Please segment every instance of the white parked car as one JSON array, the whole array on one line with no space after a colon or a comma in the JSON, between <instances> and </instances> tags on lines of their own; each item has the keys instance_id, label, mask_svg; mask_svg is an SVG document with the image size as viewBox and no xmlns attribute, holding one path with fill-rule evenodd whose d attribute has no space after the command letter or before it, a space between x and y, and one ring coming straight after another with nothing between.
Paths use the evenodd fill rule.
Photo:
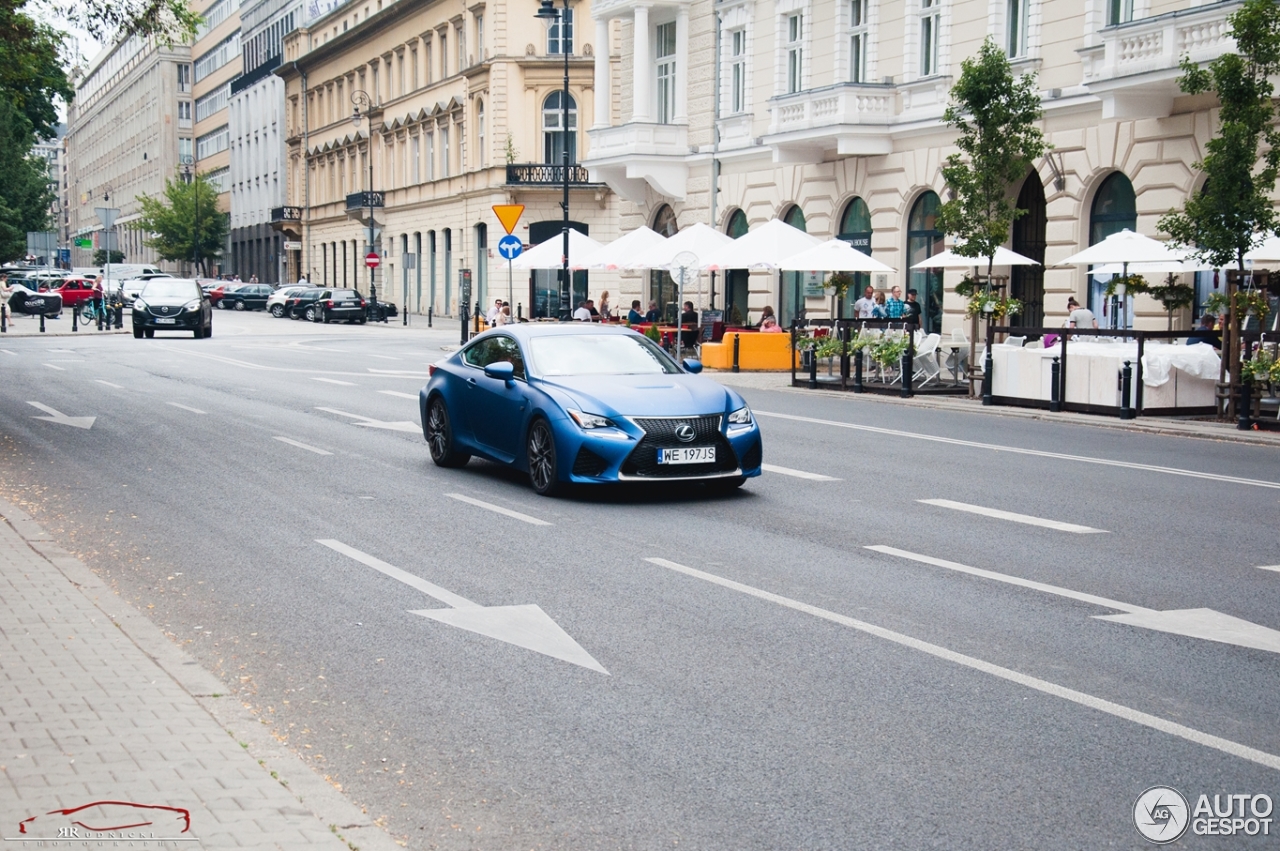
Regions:
<instances>
[{"instance_id":1,"label":"white parked car","mask_svg":"<svg viewBox=\"0 0 1280 851\"><path fill-rule=\"evenodd\" d=\"M283 318L285 314L285 304L288 298L303 290L310 289L310 285L291 285L278 288L270 295L266 303L266 309L274 318Z\"/></svg>"}]
</instances>

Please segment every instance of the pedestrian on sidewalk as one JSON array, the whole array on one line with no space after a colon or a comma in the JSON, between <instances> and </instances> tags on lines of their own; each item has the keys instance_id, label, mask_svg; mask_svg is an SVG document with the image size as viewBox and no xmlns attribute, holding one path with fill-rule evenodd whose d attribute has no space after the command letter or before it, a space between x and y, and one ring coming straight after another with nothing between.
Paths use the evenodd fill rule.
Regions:
<instances>
[{"instance_id":1,"label":"pedestrian on sidewalk","mask_svg":"<svg viewBox=\"0 0 1280 851\"><path fill-rule=\"evenodd\" d=\"M853 306L856 318L865 319L875 318L876 301L875 300L875 290L870 284L865 288L863 296L855 301Z\"/></svg>"},{"instance_id":2,"label":"pedestrian on sidewalk","mask_svg":"<svg viewBox=\"0 0 1280 851\"><path fill-rule=\"evenodd\" d=\"M905 304L901 297L901 288L896 285L891 288L890 296L886 302L885 306L887 319L902 319Z\"/></svg>"}]
</instances>

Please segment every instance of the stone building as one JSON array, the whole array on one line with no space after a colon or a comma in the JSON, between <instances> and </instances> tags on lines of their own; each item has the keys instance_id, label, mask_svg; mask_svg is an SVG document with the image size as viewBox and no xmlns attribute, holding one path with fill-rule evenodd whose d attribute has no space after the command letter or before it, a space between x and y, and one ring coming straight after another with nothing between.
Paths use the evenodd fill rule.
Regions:
<instances>
[{"instance_id":1,"label":"stone building","mask_svg":"<svg viewBox=\"0 0 1280 851\"><path fill-rule=\"evenodd\" d=\"M176 176L181 146L191 140L191 51L184 45L166 46L151 39L132 36L104 48L75 81L76 97L68 108L66 200L64 206L71 243L71 266L91 266L94 249L108 247L95 207L108 207L122 210L116 223L116 247L126 255L126 262L158 264L177 271L177 265L160 262L154 251L143 244L147 234L128 226L141 215L137 197L162 195L166 179ZM74 247L76 238L88 242L91 247Z\"/></svg>"},{"instance_id":2,"label":"stone building","mask_svg":"<svg viewBox=\"0 0 1280 851\"><path fill-rule=\"evenodd\" d=\"M592 183L577 162L586 143L581 128L595 122L601 99L608 110L608 91L598 98L592 88L597 66L610 60L609 38L601 38L584 3L574 3L566 24L542 25L535 0L464 3L423 3L353 0L286 37L284 62L276 73L285 80L289 203L299 211L303 247L290 258L290 274L305 271L311 280L363 289L375 282L380 298L408 305L414 313L456 314L462 279L470 276L472 301L487 304L509 292L505 265L495 250L503 231L491 206L514 203L527 206L515 233L528 245L559 235L561 228L562 150L569 148L570 216L575 226L603 243L617 236L616 198L604 185ZM555 272L512 275L513 311L542 316L559 310ZM375 245L383 263L372 276L366 267L369 201L375 202ZM563 127L561 95L566 52L570 67L569 128ZM576 274L575 297L597 291L603 279ZM368 95L357 126L352 111Z\"/></svg>"},{"instance_id":3,"label":"stone building","mask_svg":"<svg viewBox=\"0 0 1280 851\"><path fill-rule=\"evenodd\" d=\"M230 212L230 145L229 110L232 83L241 73L240 0L200 0L191 5L202 17L191 52L194 113L194 151L182 150L183 163L189 162L193 152L196 171L206 175L219 190L218 209L225 214ZM219 262L210 267L210 271L236 272L228 246Z\"/></svg>"},{"instance_id":4,"label":"stone building","mask_svg":"<svg viewBox=\"0 0 1280 851\"><path fill-rule=\"evenodd\" d=\"M597 65L595 90L618 92L607 122L598 110L584 166L620 196L621 233L643 225L670 231L702 221L734 236L776 216L822 238L840 237L870 248L875 257L898 270L866 281L881 289L896 284L918 289L930 331L962 326L964 303L952 290L961 273L908 269L945 246L934 219L945 188L940 169L956 137L940 120L961 65L989 35L1006 50L1016 73L1035 72L1042 98L1046 138L1054 147L1010 193L1029 213L1017 222L1009 247L1046 263L1044 268L1011 269L1011 292L1025 302L1024 323L1060 325L1071 293L1103 315L1102 285L1081 269L1053 264L1124 227L1157 237L1156 220L1199 188L1202 177L1194 169L1214 128L1214 98L1182 96L1176 85L1182 56L1205 62L1232 48L1225 21L1240 2L1201 3L1196 0L840 0L652 0L599 0L592 6L599 31L618 26L621 63ZM817 275L728 272L717 283L716 304L755 320L767 303L786 321L802 312L826 316L833 306ZM626 297L670 301L670 278L657 273L628 278ZM1136 324L1164 327L1164 313L1153 300L1136 298ZM1205 294L1213 285L1213 273L1200 273L1197 285Z\"/></svg>"}]
</instances>

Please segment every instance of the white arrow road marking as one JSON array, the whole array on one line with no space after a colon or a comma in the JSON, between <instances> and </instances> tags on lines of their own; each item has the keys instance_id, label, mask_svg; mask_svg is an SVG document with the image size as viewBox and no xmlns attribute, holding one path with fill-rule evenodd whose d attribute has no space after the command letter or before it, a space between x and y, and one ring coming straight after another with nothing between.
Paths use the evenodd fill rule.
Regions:
<instances>
[{"instance_id":1,"label":"white arrow road marking","mask_svg":"<svg viewBox=\"0 0 1280 851\"><path fill-rule=\"evenodd\" d=\"M4 352L4 353L9 355L16 356L16 352L6 349L0 349L0 352Z\"/></svg>"},{"instance_id":2,"label":"white arrow road marking","mask_svg":"<svg viewBox=\"0 0 1280 851\"><path fill-rule=\"evenodd\" d=\"M340 380L322 377L310 376L311 380L343 386L357 386L352 382L342 381Z\"/></svg>"},{"instance_id":3,"label":"white arrow road marking","mask_svg":"<svg viewBox=\"0 0 1280 851\"><path fill-rule=\"evenodd\" d=\"M119 385L103 380L97 378L96 382L116 389L123 389L123 387Z\"/></svg>"},{"instance_id":4,"label":"white arrow road marking","mask_svg":"<svg viewBox=\"0 0 1280 851\"><path fill-rule=\"evenodd\" d=\"M1205 608L1159 611L1145 608L1102 597L914 553L883 545L865 547L877 552L1064 597L1120 611L1126 614L1093 616L1098 619L1239 646L1280 653L1280 632L1248 621Z\"/></svg>"},{"instance_id":5,"label":"white arrow road marking","mask_svg":"<svg viewBox=\"0 0 1280 851\"><path fill-rule=\"evenodd\" d=\"M91 428L97 417L71 417L39 402L29 401L28 404L38 409L46 412L50 416L36 416L37 419L84 429Z\"/></svg>"},{"instance_id":6,"label":"white arrow road marking","mask_svg":"<svg viewBox=\"0 0 1280 851\"><path fill-rule=\"evenodd\" d=\"M51 363L44 363L43 365L56 370L61 371L65 371L65 368Z\"/></svg>"},{"instance_id":7,"label":"white arrow road marking","mask_svg":"<svg viewBox=\"0 0 1280 851\"><path fill-rule=\"evenodd\" d=\"M448 493L447 497L528 523L532 525L545 526L554 525L549 522L500 506L460 494Z\"/></svg>"},{"instance_id":8,"label":"white arrow road marking","mask_svg":"<svg viewBox=\"0 0 1280 851\"><path fill-rule=\"evenodd\" d=\"M418 394L404 393L404 392L389 390L380 390L379 393L399 398L418 400L419 398Z\"/></svg>"},{"instance_id":9,"label":"white arrow road marking","mask_svg":"<svg viewBox=\"0 0 1280 851\"><path fill-rule=\"evenodd\" d=\"M1025 674L900 633L789 598L660 558L646 558L647 562L705 581L863 632L917 651L1135 723L1280 771L1280 756L1191 728L1141 711Z\"/></svg>"},{"instance_id":10,"label":"white arrow road marking","mask_svg":"<svg viewBox=\"0 0 1280 851\"><path fill-rule=\"evenodd\" d=\"M411 432L421 432L420 424L407 421L386 422L376 420L365 416L327 407L319 407L315 409L359 420L355 425L396 431Z\"/></svg>"},{"instance_id":11,"label":"white arrow road marking","mask_svg":"<svg viewBox=\"0 0 1280 851\"><path fill-rule=\"evenodd\" d=\"M199 409L174 402L167 402L168 405L197 414L206 414L207 412Z\"/></svg>"},{"instance_id":12,"label":"white arrow road marking","mask_svg":"<svg viewBox=\"0 0 1280 851\"><path fill-rule=\"evenodd\" d=\"M330 456L334 453L312 446L308 445L284 436L273 436L276 440L314 453L319 455Z\"/></svg>"},{"instance_id":13,"label":"white arrow road marking","mask_svg":"<svg viewBox=\"0 0 1280 851\"><path fill-rule=\"evenodd\" d=\"M947 508L1014 522L1068 532L1081 534L1108 533L1104 530L1047 519L944 499L924 499L916 501L925 504Z\"/></svg>"},{"instance_id":14,"label":"white arrow road marking","mask_svg":"<svg viewBox=\"0 0 1280 851\"><path fill-rule=\"evenodd\" d=\"M840 481L837 478L770 464L762 464L761 467L764 471L808 480L819 481Z\"/></svg>"},{"instance_id":15,"label":"white arrow road marking","mask_svg":"<svg viewBox=\"0 0 1280 851\"><path fill-rule=\"evenodd\" d=\"M794 415L761 411L753 409L754 413L761 416L837 427L886 435L1022 455L1035 456L1203 479L1226 483L1280 489L1280 482L1250 479L1175 468L1036 450L903 431L895 429L869 426L846 422L826 420Z\"/></svg>"},{"instance_id":16,"label":"white arrow road marking","mask_svg":"<svg viewBox=\"0 0 1280 851\"><path fill-rule=\"evenodd\" d=\"M533 604L483 607L426 580L333 539L318 539L317 542L422 592L452 608L429 610L411 610L411 614L425 617L608 675L608 671L564 631L538 606Z\"/></svg>"},{"instance_id":17,"label":"white arrow road marking","mask_svg":"<svg viewBox=\"0 0 1280 851\"><path fill-rule=\"evenodd\" d=\"M1276 572L1280 573L1280 565L1274 565L1270 566L1259 566L1259 569Z\"/></svg>"}]
</instances>

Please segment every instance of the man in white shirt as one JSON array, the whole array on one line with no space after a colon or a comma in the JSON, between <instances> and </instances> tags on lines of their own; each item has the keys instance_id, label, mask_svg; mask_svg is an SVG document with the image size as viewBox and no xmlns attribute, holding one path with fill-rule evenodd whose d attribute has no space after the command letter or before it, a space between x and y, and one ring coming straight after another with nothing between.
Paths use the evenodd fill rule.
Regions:
<instances>
[{"instance_id":1,"label":"man in white shirt","mask_svg":"<svg viewBox=\"0 0 1280 851\"><path fill-rule=\"evenodd\" d=\"M1099 328L1096 318L1092 312L1086 308L1081 307L1074 297L1069 297L1067 306L1069 312L1068 323L1071 328L1095 329Z\"/></svg>"},{"instance_id":2,"label":"man in white shirt","mask_svg":"<svg viewBox=\"0 0 1280 851\"><path fill-rule=\"evenodd\" d=\"M863 319L867 319L874 318L875 303L874 296L874 288L869 285L865 288L863 297L856 300L853 306L856 318Z\"/></svg>"},{"instance_id":3,"label":"man in white shirt","mask_svg":"<svg viewBox=\"0 0 1280 851\"><path fill-rule=\"evenodd\" d=\"M502 307L502 301L500 298L495 300L494 304L486 315L486 323L492 327L501 311Z\"/></svg>"},{"instance_id":4,"label":"man in white shirt","mask_svg":"<svg viewBox=\"0 0 1280 851\"><path fill-rule=\"evenodd\" d=\"M577 321L592 322L592 316L586 302L583 300L573 314L573 319Z\"/></svg>"}]
</instances>

